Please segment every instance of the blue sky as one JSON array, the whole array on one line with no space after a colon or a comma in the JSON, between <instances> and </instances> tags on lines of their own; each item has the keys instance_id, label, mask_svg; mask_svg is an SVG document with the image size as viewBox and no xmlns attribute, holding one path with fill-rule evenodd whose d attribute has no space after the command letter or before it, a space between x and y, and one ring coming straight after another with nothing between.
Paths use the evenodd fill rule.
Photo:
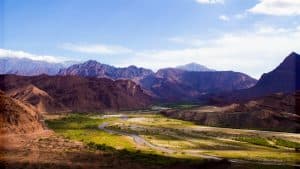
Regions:
<instances>
[{"instance_id":1,"label":"blue sky","mask_svg":"<svg viewBox=\"0 0 300 169\"><path fill-rule=\"evenodd\" d=\"M293 51L299 52L300 46L300 1L294 0L168 0L26 0L22 1L16 0L0 0L0 56L19 57L27 57L33 59L54 62L61 62L67 60L73 60L84 61L90 59L94 59L100 62L117 66L127 66L132 64L149 68L156 70L163 67L170 67L191 62L196 62L218 70L231 70L243 72L257 78L263 73L271 70L281 62L284 57Z\"/></svg>"}]
</instances>

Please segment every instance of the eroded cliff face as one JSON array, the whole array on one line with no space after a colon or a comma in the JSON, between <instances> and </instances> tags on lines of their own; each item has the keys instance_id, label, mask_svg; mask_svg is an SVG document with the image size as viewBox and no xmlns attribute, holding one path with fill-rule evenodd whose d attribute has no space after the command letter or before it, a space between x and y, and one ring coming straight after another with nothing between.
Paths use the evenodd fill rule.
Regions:
<instances>
[{"instance_id":1,"label":"eroded cliff face","mask_svg":"<svg viewBox=\"0 0 300 169\"><path fill-rule=\"evenodd\" d=\"M226 106L220 107L198 108L193 109L189 110L170 110L162 111L161 113L169 117L192 121L193 121L199 124L214 126L236 128L260 129L280 131L300 132L300 120L299 111L297 111L296 106L299 102L299 100L296 101L296 94L273 94L256 100L252 100L248 102L244 103L237 104L233 104Z\"/></svg>"},{"instance_id":2,"label":"eroded cliff face","mask_svg":"<svg viewBox=\"0 0 300 169\"><path fill-rule=\"evenodd\" d=\"M7 96L2 92L0 90L0 134L5 134L3 135L10 134L30 133L43 130L43 126L41 122L41 117L39 113L33 108L29 105L24 104L19 101L14 99Z\"/></svg>"},{"instance_id":3,"label":"eroded cliff face","mask_svg":"<svg viewBox=\"0 0 300 169\"><path fill-rule=\"evenodd\" d=\"M146 108L151 104L151 98L135 83L129 80L118 80L114 81L106 78L87 78L75 76L48 76L46 75L29 77L10 75L1 75L0 88L4 91L8 92L12 97L19 99L28 103L35 107L39 110L51 113L68 111L83 112L99 112L107 110L137 109Z\"/></svg>"}]
</instances>

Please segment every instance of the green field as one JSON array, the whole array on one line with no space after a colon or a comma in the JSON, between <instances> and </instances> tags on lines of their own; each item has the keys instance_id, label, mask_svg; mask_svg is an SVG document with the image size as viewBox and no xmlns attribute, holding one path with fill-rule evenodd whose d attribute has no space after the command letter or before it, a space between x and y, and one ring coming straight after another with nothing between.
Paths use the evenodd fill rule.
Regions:
<instances>
[{"instance_id":1,"label":"green field","mask_svg":"<svg viewBox=\"0 0 300 169\"><path fill-rule=\"evenodd\" d=\"M300 144L300 135L280 132L269 132L249 130L209 127L196 125L190 122L168 118L154 113L132 113L124 115L84 115L76 114L49 120L46 121L49 127L59 134L67 138L83 142L93 149L97 150L117 152L122 155L134 159L149 163L153 162L163 164L167 164L176 160L186 160L190 162L196 161L225 158L231 160L237 160L258 163L264 163L285 164L292 165L300 163L300 155L297 151Z\"/></svg>"}]
</instances>

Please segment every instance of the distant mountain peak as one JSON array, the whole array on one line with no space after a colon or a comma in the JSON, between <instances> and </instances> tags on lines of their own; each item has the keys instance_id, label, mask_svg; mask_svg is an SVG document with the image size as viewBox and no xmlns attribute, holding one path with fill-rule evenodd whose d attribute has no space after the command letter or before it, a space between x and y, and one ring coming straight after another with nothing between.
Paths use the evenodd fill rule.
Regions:
<instances>
[{"instance_id":1,"label":"distant mountain peak","mask_svg":"<svg viewBox=\"0 0 300 169\"><path fill-rule=\"evenodd\" d=\"M298 56L299 58L300 55L297 53L293 51L294 52L291 52L289 56Z\"/></svg>"},{"instance_id":2,"label":"distant mountain peak","mask_svg":"<svg viewBox=\"0 0 300 169\"><path fill-rule=\"evenodd\" d=\"M95 60L89 60L81 64L86 65L94 65L101 64L101 63Z\"/></svg>"},{"instance_id":3,"label":"distant mountain peak","mask_svg":"<svg viewBox=\"0 0 300 169\"><path fill-rule=\"evenodd\" d=\"M178 66L175 68L187 71L194 71L203 72L212 71L216 71L214 70L206 67L206 66L193 62L189 63L184 65Z\"/></svg>"}]
</instances>

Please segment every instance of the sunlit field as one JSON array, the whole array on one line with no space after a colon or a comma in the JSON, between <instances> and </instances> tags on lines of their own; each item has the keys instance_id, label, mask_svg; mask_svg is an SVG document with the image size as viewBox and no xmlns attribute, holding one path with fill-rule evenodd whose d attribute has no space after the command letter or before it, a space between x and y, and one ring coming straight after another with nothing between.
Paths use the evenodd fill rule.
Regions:
<instances>
[{"instance_id":1,"label":"sunlit field","mask_svg":"<svg viewBox=\"0 0 300 169\"><path fill-rule=\"evenodd\" d=\"M173 119L171 119L155 113L129 113L131 114L105 115L84 115L80 114L61 116L47 120L48 127L66 138L83 142L92 149L96 150L111 151L120 151L143 162L157 162L163 164L169 163L171 159L190 160L189 162L205 160L219 160L226 159L234 163L265 164L288 165L296 165L300 163L300 156L299 152L300 144L300 135L296 134L277 132L271 132L223 128L219 128L196 125L190 122Z\"/></svg>"}]
</instances>

